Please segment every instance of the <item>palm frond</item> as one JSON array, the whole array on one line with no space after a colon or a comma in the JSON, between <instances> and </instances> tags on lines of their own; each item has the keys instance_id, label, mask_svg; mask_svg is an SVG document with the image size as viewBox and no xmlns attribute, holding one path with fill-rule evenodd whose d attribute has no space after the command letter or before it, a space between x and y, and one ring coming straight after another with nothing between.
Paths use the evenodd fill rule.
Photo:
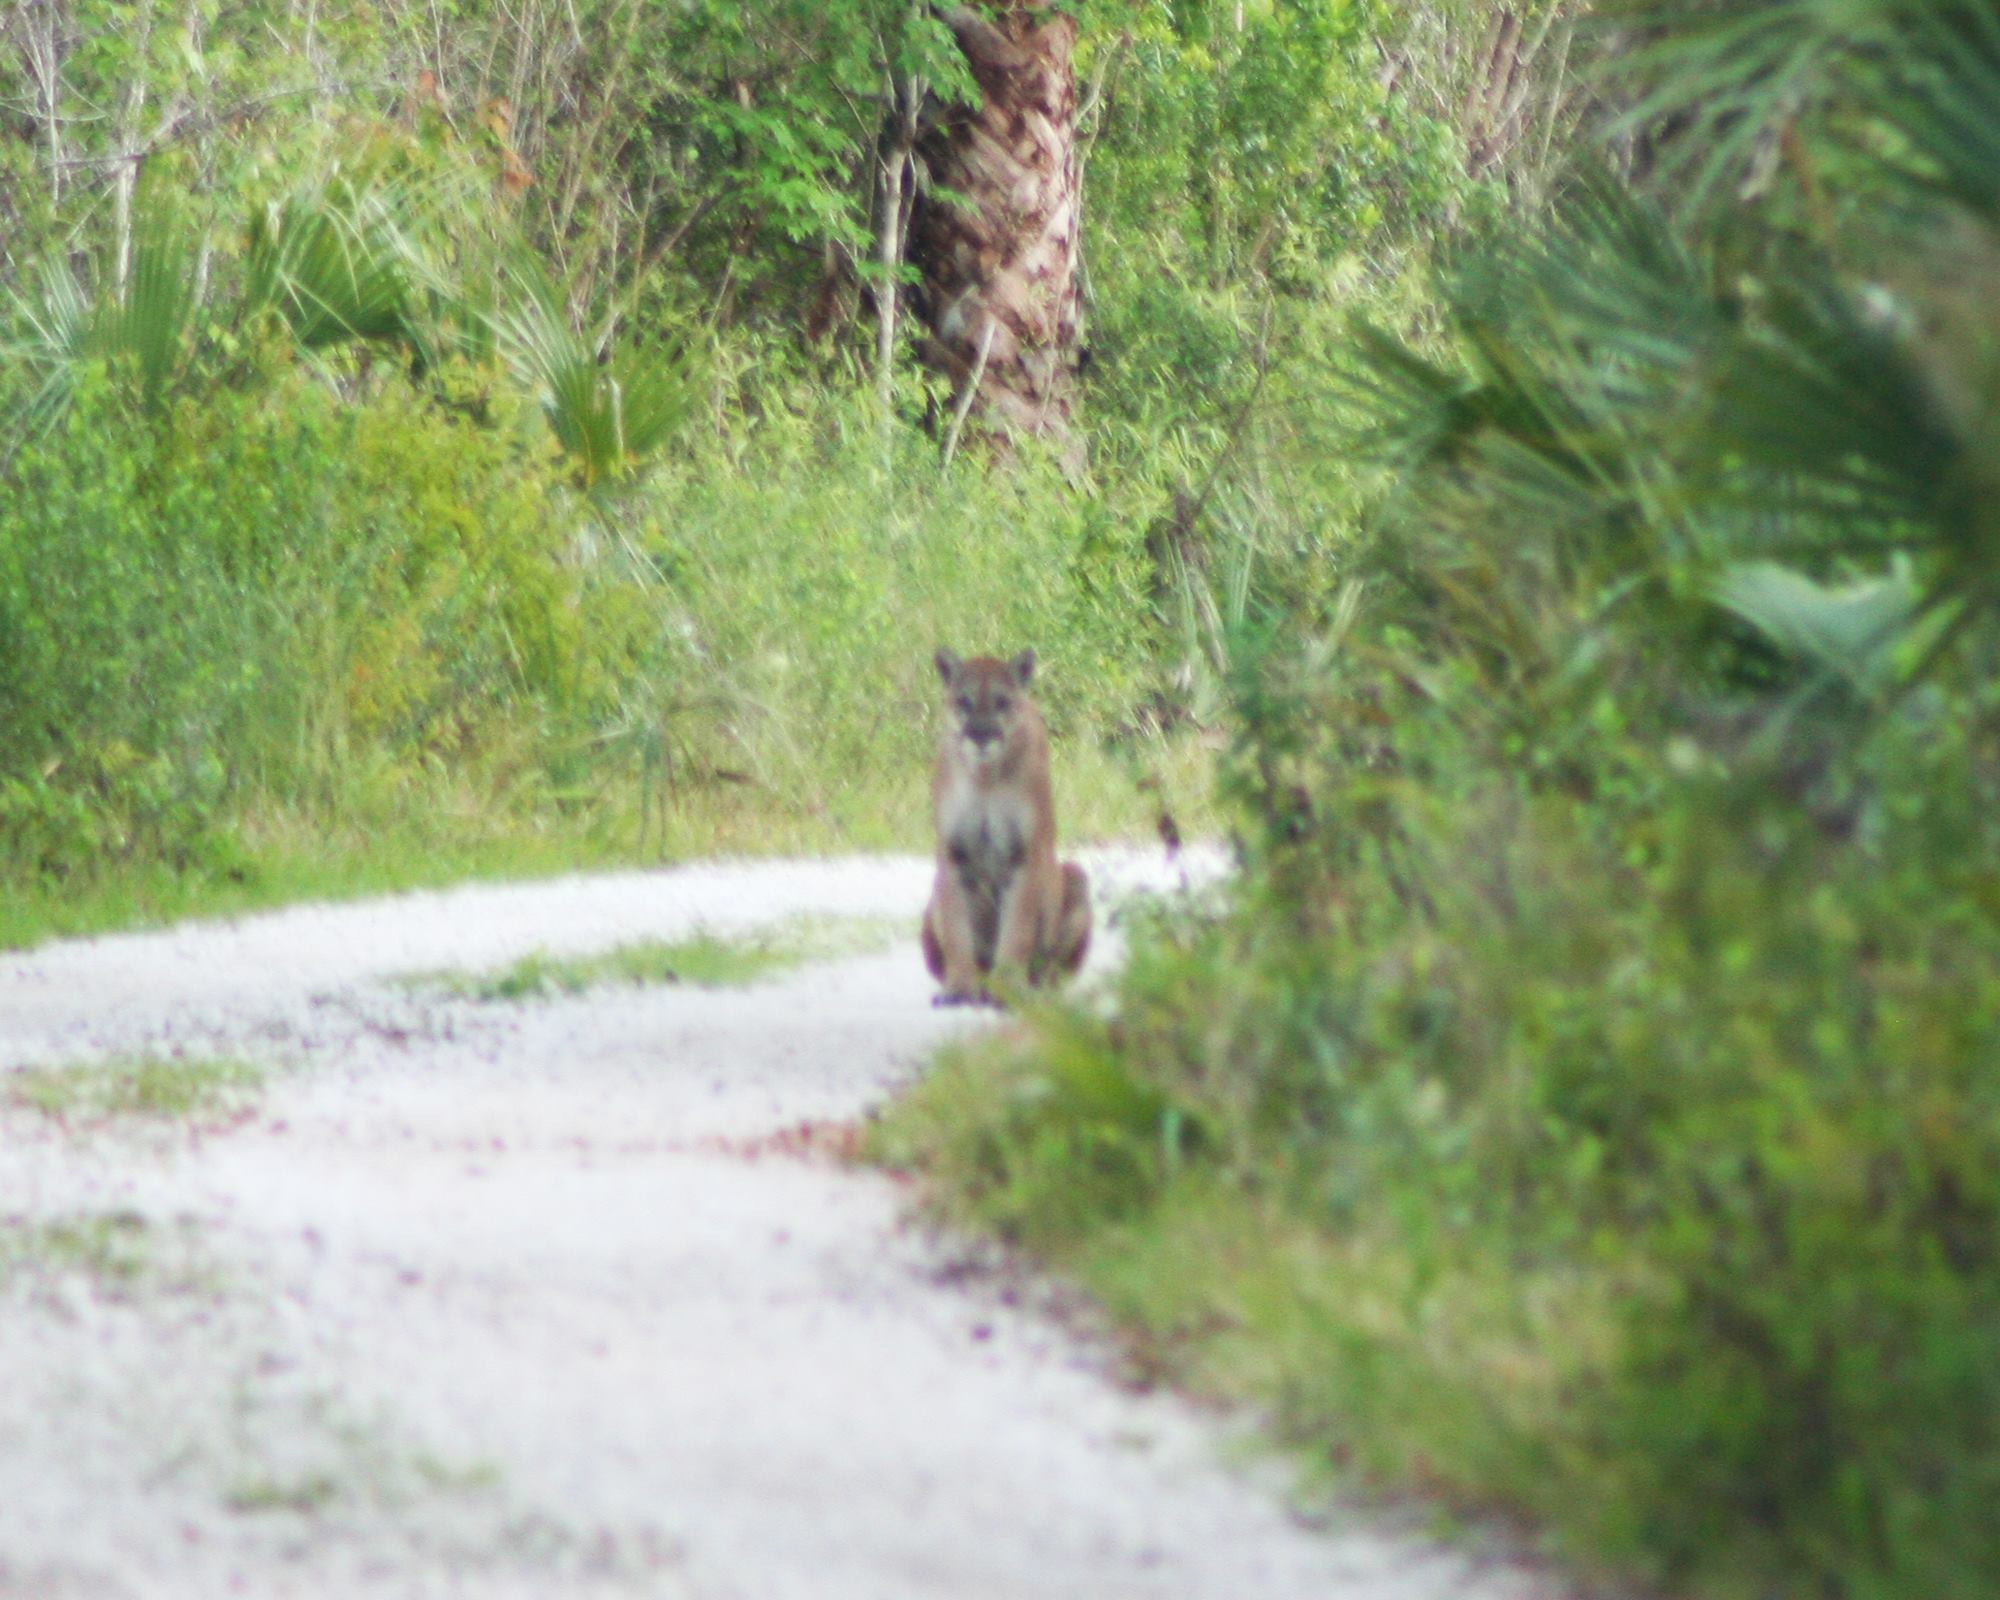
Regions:
<instances>
[{"instance_id":1,"label":"palm frond","mask_svg":"<svg viewBox=\"0 0 2000 1600\"><path fill-rule=\"evenodd\" d=\"M1784 142L1795 141L1792 163L1808 185L1829 153L1900 188L1947 199L1989 219L2000 219L2000 12L1984 0L1614 0L1600 7L1601 19L1643 41L1617 55L1612 70L1637 89L1620 123L1627 132L1678 124L1667 154L1697 204L1744 185L1760 162L1771 169Z\"/></svg>"},{"instance_id":2,"label":"palm frond","mask_svg":"<svg viewBox=\"0 0 2000 1600\"><path fill-rule=\"evenodd\" d=\"M1902 169L1914 182L1992 222L2000 222L2000 11L1989 4L1920 4L1908 0L1901 6L1911 47L1908 57L1872 64L1872 98L1879 115L1908 143Z\"/></svg>"},{"instance_id":3,"label":"palm frond","mask_svg":"<svg viewBox=\"0 0 2000 1600\"><path fill-rule=\"evenodd\" d=\"M99 361L136 379L145 405L156 408L188 358L194 303L196 240L170 211L146 210L134 225L123 293L102 286L94 298L66 259L53 257L42 262L35 292L9 291L7 354L34 377L17 420L31 428L48 422L67 405L84 364ZM98 276L107 286L113 270L107 260Z\"/></svg>"},{"instance_id":4,"label":"palm frond","mask_svg":"<svg viewBox=\"0 0 2000 1600\"><path fill-rule=\"evenodd\" d=\"M97 342L100 348L133 363L148 404L156 406L185 356L195 302L195 242L174 217L164 211L152 214L135 230L123 296L116 304L101 309Z\"/></svg>"},{"instance_id":5,"label":"palm frond","mask_svg":"<svg viewBox=\"0 0 2000 1600\"><path fill-rule=\"evenodd\" d=\"M1662 213L1601 172L1574 175L1541 225L1514 229L1469 245L1439 285L1452 343L1444 354L1420 352L1380 329L1359 325L1341 374L1358 421L1351 444L1392 467L1402 516L1432 569L1500 525L1534 527L1568 563L1612 552L1637 530L1671 525L1667 490L1674 423L1686 409L1693 379L1728 328L1700 263L1675 237Z\"/></svg>"},{"instance_id":6,"label":"palm frond","mask_svg":"<svg viewBox=\"0 0 2000 1600\"><path fill-rule=\"evenodd\" d=\"M1711 596L1721 606L1754 628L1784 655L1813 668L1834 673L1870 695L1890 687L1900 646L1906 639L1923 603L1907 559L1899 559L1886 575L1831 586L1777 563L1758 561L1733 564L1716 578Z\"/></svg>"},{"instance_id":7,"label":"palm frond","mask_svg":"<svg viewBox=\"0 0 2000 1600\"><path fill-rule=\"evenodd\" d=\"M1874 544L1913 536L1953 536L1968 516L1966 440L1936 397L1911 342L1823 268L1802 262L1787 280L1769 284L1755 318L1738 330L1714 365L1710 406L1697 440L1719 495L1785 503Z\"/></svg>"},{"instance_id":8,"label":"palm frond","mask_svg":"<svg viewBox=\"0 0 2000 1600\"><path fill-rule=\"evenodd\" d=\"M610 480L659 449L692 414L696 394L684 359L662 351L621 350L606 357L601 345L575 330L554 284L531 258L522 257L508 271L506 305L489 313L489 324L496 347L521 380L535 390L551 429L588 489Z\"/></svg>"},{"instance_id":9,"label":"palm frond","mask_svg":"<svg viewBox=\"0 0 2000 1600\"><path fill-rule=\"evenodd\" d=\"M17 414L17 422L29 430L43 425L66 405L76 380L79 364L87 357L91 326L91 304L67 261L55 257L41 263L36 293L9 289L8 334L5 349L9 364L33 376Z\"/></svg>"},{"instance_id":10,"label":"palm frond","mask_svg":"<svg viewBox=\"0 0 2000 1600\"><path fill-rule=\"evenodd\" d=\"M1601 23L1627 30L1641 42L1615 55L1610 69L1637 90L1618 125L1626 133L1679 125L1665 153L1697 206L1741 182L1759 152L1768 149L1775 131L1808 115L1824 98L1836 63L1889 37L1894 0L1622 0L1608 0L1599 13Z\"/></svg>"},{"instance_id":11,"label":"palm frond","mask_svg":"<svg viewBox=\"0 0 2000 1600\"><path fill-rule=\"evenodd\" d=\"M430 355L425 318L418 314L418 289L425 276L423 253L402 219L418 209L406 185L367 185L337 176L266 204L253 216L246 267L244 306L247 313L269 306L278 311L303 349L318 350L356 341L405 344L422 355Z\"/></svg>"}]
</instances>

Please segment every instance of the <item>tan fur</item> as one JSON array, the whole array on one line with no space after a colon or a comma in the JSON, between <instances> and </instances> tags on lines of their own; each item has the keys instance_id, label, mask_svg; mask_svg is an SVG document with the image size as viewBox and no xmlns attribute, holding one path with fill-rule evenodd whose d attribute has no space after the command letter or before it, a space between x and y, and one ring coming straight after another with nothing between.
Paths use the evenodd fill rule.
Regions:
<instances>
[{"instance_id":1,"label":"tan fur","mask_svg":"<svg viewBox=\"0 0 2000 1600\"><path fill-rule=\"evenodd\" d=\"M1032 650L1007 661L986 657L963 660L941 649L935 663L947 690L947 714L932 785L938 856L934 889L923 920L922 941L927 966L943 987L937 1004L991 1002L990 982L1038 984L1077 972L1087 952L1091 923L1087 876L1076 864L1058 862L1046 731L1027 689L1035 666Z\"/></svg>"}]
</instances>

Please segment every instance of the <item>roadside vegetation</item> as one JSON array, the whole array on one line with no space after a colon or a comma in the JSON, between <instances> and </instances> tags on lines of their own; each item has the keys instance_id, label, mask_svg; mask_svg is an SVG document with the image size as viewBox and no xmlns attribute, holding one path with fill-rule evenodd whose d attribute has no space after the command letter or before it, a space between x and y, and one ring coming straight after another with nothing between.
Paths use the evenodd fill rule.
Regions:
<instances>
[{"instance_id":1,"label":"roadside vegetation","mask_svg":"<svg viewBox=\"0 0 2000 1600\"><path fill-rule=\"evenodd\" d=\"M153 1232L143 1217L129 1210L32 1219L16 1215L0 1216L0 1289L14 1289L18 1283L32 1283L55 1274L79 1272L113 1294L129 1289L153 1266Z\"/></svg>"},{"instance_id":2,"label":"roadside vegetation","mask_svg":"<svg viewBox=\"0 0 2000 1600\"><path fill-rule=\"evenodd\" d=\"M583 956L559 956L539 951L495 972L418 974L401 981L408 988L482 1002L535 1000L583 994L595 988L685 985L700 988L736 987L758 983L800 965L883 949L907 929L866 919L826 919L820 917L735 937L701 931L676 941L643 940Z\"/></svg>"},{"instance_id":3,"label":"roadside vegetation","mask_svg":"<svg viewBox=\"0 0 2000 1600\"><path fill-rule=\"evenodd\" d=\"M1243 870L1224 901L1163 916L1138 937L1109 1011L1054 1008L944 1060L876 1134L883 1158L923 1169L946 1213L988 1226L1078 1273L1133 1330L1135 1360L1203 1388L1253 1399L1311 1459L1469 1507L1526 1514L1570 1554L1706 1596L1976 1597L2000 1588L2000 1181L2000 789L1994 576L2000 537L2000 21L1987 4L1661 3L1617 8L1630 30L1594 80L1624 106L1538 210L1478 220L1437 261L1434 326L1363 320L1321 362L1341 401L1315 419L1317 445L1374 471L1331 604L1311 580L1257 586L1226 642L1226 794Z\"/></svg>"},{"instance_id":4,"label":"roadside vegetation","mask_svg":"<svg viewBox=\"0 0 2000 1600\"><path fill-rule=\"evenodd\" d=\"M0 1094L7 1102L67 1126L84 1127L125 1118L171 1119L227 1113L245 1106L262 1084L264 1073L246 1063L225 1059L143 1056L56 1067L22 1067L0 1076Z\"/></svg>"}]
</instances>

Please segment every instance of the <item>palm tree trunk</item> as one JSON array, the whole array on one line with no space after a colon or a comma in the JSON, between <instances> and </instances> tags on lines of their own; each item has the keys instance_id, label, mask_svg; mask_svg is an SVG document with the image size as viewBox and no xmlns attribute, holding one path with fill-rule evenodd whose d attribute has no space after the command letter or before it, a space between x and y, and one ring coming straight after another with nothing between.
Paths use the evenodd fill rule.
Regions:
<instances>
[{"instance_id":1,"label":"palm tree trunk","mask_svg":"<svg viewBox=\"0 0 2000 1600\"><path fill-rule=\"evenodd\" d=\"M1071 425L1079 332L1078 247L1080 188L1075 133L1074 20L1040 0L1025 0L990 11L954 6L943 13L981 91L978 105L953 108L925 134L918 150L929 180L912 221L911 258L922 276L914 307L925 325L921 356L950 382L956 400L996 434L1050 437L1081 466Z\"/></svg>"}]
</instances>

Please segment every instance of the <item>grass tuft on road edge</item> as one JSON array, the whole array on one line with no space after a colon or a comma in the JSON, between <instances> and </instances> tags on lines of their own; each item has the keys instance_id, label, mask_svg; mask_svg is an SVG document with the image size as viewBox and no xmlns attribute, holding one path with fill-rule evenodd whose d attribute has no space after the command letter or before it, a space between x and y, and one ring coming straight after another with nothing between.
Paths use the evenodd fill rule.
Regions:
<instances>
[{"instance_id":1,"label":"grass tuft on road edge","mask_svg":"<svg viewBox=\"0 0 2000 1600\"><path fill-rule=\"evenodd\" d=\"M99 1283L123 1286L138 1278L148 1264L151 1232L145 1218L133 1211L121 1210L102 1213L83 1213L36 1221L17 1216L0 1217L0 1284L22 1270L78 1270Z\"/></svg>"},{"instance_id":2,"label":"grass tuft on road edge","mask_svg":"<svg viewBox=\"0 0 2000 1600\"><path fill-rule=\"evenodd\" d=\"M726 937L704 930L677 941L638 941L589 955L564 957L538 951L496 971L415 974L400 980L403 986L480 1002L511 1002L577 995L598 987L672 985L713 988L749 985L806 962L882 949L903 929L877 919L808 918L737 937Z\"/></svg>"},{"instance_id":3,"label":"grass tuft on road edge","mask_svg":"<svg viewBox=\"0 0 2000 1600\"><path fill-rule=\"evenodd\" d=\"M1538 1486L1575 1481L1551 1465L1588 1449L1577 1395L1606 1380L1617 1355L1610 1280L1521 1270L1500 1281L1476 1252L1419 1266L1396 1239L1333 1235L1299 1213L1281 1171L1254 1185L1228 1174L1220 1135L1130 1067L1114 1024L1055 1005L1028 1013L1021 1028L952 1046L869 1127L864 1154L878 1165L919 1175L933 1215L1017 1245L1087 1290L1113 1319L1131 1377L1258 1409L1276 1445L1295 1449L1308 1487L1417 1489L1440 1530L1524 1515L1547 1524L1552 1510ZM1633 1485L1605 1480L1602 1510L1609 1515Z\"/></svg>"},{"instance_id":4,"label":"grass tuft on road edge","mask_svg":"<svg viewBox=\"0 0 2000 1600\"><path fill-rule=\"evenodd\" d=\"M8 1102L56 1121L94 1121L132 1117L168 1119L237 1109L262 1085L263 1075L256 1067L231 1059L143 1056L56 1067L27 1067L0 1078L0 1090Z\"/></svg>"}]
</instances>

